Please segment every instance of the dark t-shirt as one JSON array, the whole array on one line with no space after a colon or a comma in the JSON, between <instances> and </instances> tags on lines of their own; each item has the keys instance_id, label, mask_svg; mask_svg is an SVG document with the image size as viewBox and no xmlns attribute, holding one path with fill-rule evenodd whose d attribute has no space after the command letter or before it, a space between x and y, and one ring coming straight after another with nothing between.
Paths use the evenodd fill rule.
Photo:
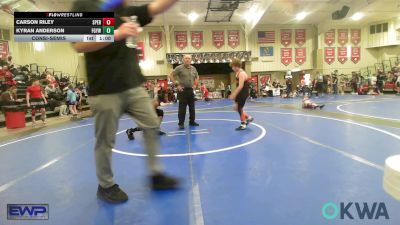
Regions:
<instances>
[{"instance_id":1,"label":"dark t-shirt","mask_svg":"<svg viewBox=\"0 0 400 225\"><path fill-rule=\"evenodd\" d=\"M99 50L94 52L85 53L86 65L89 86L89 95L95 96L94 95L118 93L141 85L145 80L139 66L137 56L137 50L125 46L125 40L117 41ZM115 24L114 26L116 30L123 22L120 17L136 15L138 19L138 22L142 27L148 24L152 21L148 11L148 5L142 5L144 6L134 7L118 8L114 10ZM74 5L73 10L78 12L99 11L100 5L98 1L78 0Z\"/></svg>"}]
</instances>

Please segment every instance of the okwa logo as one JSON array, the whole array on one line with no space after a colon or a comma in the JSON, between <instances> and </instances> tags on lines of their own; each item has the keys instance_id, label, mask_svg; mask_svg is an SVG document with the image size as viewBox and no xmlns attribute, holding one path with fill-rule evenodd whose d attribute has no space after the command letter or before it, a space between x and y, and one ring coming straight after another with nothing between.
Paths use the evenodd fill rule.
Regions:
<instances>
[{"instance_id":1,"label":"okwa logo","mask_svg":"<svg viewBox=\"0 0 400 225\"><path fill-rule=\"evenodd\" d=\"M352 220L356 219L363 220L367 219L370 220L386 219L386 220L390 219L385 203L380 202L380 203L376 202L369 204L365 202L361 203L355 202L351 202L345 203L341 202L339 206L333 202L329 202L324 204L322 208L322 214L325 219L330 220L337 219L339 215L341 220L348 219Z\"/></svg>"}]
</instances>

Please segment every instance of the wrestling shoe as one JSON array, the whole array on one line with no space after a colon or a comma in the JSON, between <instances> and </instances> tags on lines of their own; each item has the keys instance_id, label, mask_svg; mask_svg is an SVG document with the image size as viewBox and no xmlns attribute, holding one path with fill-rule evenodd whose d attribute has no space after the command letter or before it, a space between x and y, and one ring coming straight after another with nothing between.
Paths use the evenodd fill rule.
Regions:
<instances>
[{"instance_id":1,"label":"wrestling shoe","mask_svg":"<svg viewBox=\"0 0 400 225\"><path fill-rule=\"evenodd\" d=\"M184 124L178 124L180 130L181 130L185 129Z\"/></svg>"},{"instance_id":2,"label":"wrestling shoe","mask_svg":"<svg viewBox=\"0 0 400 225\"><path fill-rule=\"evenodd\" d=\"M242 123L240 126L235 129L236 131L245 130L247 128L246 123Z\"/></svg>"},{"instance_id":3,"label":"wrestling shoe","mask_svg":"<svg viewBox=\"0 0 400 225\"><path fill-rule=\"evenodd\" d=\"M319 108L322 109L323 109L325 105L320 105Z\"/></svg>"},{"instance_id":4,"label":"wrestling shoe","mask_svg":"<svg viewBox=\"0 0 400 225\"><path fill-rule=\"evenodd\" d=\"M190 122L189 125L190 126L199 126L199 124L193 121L194 122Z\"/></svg>"},{"instance_id":5,"label":"wrestling shoe","mask_svg":"<svg viewBox=\"0 0 400 225\"><path fill-rule=\"evenodd\" d=\"M252 117L248 117L246 120L246 125L247 125L254 121L254 118Z\"/></svg>"},{"instance_id":6,"label":"wrestling shoe","mask_svg":"<svg viewBox=\"0 0 400 225\"><path fill-rule=\"evenodd\" d=\"M134 140L135 139L134 136L132 129L127 129L126 132L127 135L129 140Z\"/></svg>"},{"instance_id":7,"label":"wrestling shoe","mask_svg":"<svg viewBox=\"0 0 400 225\"><path fill-rule=\"evenodd\" d=\"M159 135L161 136L166 135L166 133L160 130L159 131Z\"/></svg>"}]
</instances>

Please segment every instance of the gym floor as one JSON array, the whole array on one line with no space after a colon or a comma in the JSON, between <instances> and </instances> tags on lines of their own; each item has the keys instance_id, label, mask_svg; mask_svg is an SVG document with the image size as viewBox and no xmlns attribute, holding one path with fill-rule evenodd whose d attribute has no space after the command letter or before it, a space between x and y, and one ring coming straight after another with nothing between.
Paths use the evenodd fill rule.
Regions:
<instances>
[{"instance_id":1,"label":"gym floor","mask_svg":"<svg viewBox=\"0 0 400 225\"><path fill-rule=\"evenodd\" d=\"M112 205L98 200L96 196L97 186L93 157L94 139L93 118L38 130L26 136L0 143L0 224L103 225L115 224L144 225L283 225L358 224L389 225L400 224L400 203L385 193L382 187L384 161L389 156L399 154L400 134L400 97L392 95L376 96L357 96L353 95L335 96L330 95L311 99L315 102L326 104L323 110L301 110L301 99L259 98L247 103L246 107L249 114L256 118L246 131L234 131L239 124L237 113L233 111L229 100L217 100L206 103L202 101L197 102L197 121L202 126L181 131L177 128L177 105L163 106L166 113L161 129L168 134L161 137L161 160L168 174L179 177L182 183L181 189L174 191L151 191L147 184L146 158L142 146L142 133L136 132L134 141L129 141L124 132L135 124L126 116L121 118L113 158L114 175L117 182L129 194L129 201L119 205ZM335 219L327 221L322 215L321 209L326 202L342 203L355 202L365 203L383 202L391 219L365 220ZM9 221L5 218L7 204L26 204L31 203L49 204L49 221Z\"/></svg>"}]
</instances>

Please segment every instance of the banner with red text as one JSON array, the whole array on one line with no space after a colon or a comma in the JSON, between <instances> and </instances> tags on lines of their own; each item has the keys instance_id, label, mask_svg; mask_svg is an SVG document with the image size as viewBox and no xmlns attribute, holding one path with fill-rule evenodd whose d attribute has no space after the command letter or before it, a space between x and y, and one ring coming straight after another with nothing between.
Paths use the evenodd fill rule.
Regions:
<instances>
[{"instance_id":1,"label":"banner with red text","mask_svg":"<svg viewBox=\"0 0 400 225\"><path fill-rule=\"evenodd\" d=\"M352 47L351 50L351 61L356 64L359 62L361 55L360 56L361 52L361 48L359 47Z\"/></svg>"},{"instance_id":2,"label":"banner with red text","mask_svg":"<svg viewBox=\"0 0 400 225\"><path fill-rule=\"evenodd\" d=\"M285 66L289 66L287 65L291 64L292 60L292 48L281 48L281 63L285 65Z\"/></svg>"},{"instance_id":3,"label":"banner with red text","mask_svg":"<svg viewBox=\"0 0 400 225\"><path fill-rule=\"evenodd\" d=\"M182 50L187 47L188 43L188 41L187 32L185 31L175 31L175 41L176 47Z\"/></svg>"},{"instance_id":4,"label":"banner with red text","mask_svg":"<svg viewBox=\"0 0 400 225\"><path fill-rule=\"evenodd\" d=\"M338 43L343 46L348 43L348 29L338 29Z\"/></svg>"},{"instance_id":5,"label":"banner with red text","mask_svg":"<svg viewBox=\"0 0 400 225\"><path fill-rule=\"evenodd\" d=\"M158 51L162 46L162 32L149 32L149 43L150 47L156 51Z\"/></svg>"},{"instance_id":6,"label":"banner with red text","mask_svg":"<svg viewBox=\"0 0 400 225\"><path fill-rule=\"evenodd\" d=\"M348 60L347 53L347 47L339 47L337 48L338 56L338 61L342 64L343 64Z\"/></svg>"},{"instance_id":7,"label":"banner with red text","mask_svg":"<svg viewBox=\"0 0 400 225\"><path fill-rule=\"evenodd\" d=\"M191 43L192 47L197 48L195 49L200 49L203 45L203 31L191 31Z\"/></svg>"},{"instance_id":8,"label":"banner with red text","mask_svg":"<svg viewBox=\"0 0 400 225\"><path fill-rule=\"evenodd\" d=\"M351 43L355 44L353 45L358 45L361 41L361 29L351 29Z\"/></svg>"},{"instance_id":9,"label":"banner with red text","mask_svg":"<svg viewBox=\"0 0 400 225\"><path fill-rule=\"evenodd\" d=\"M304 45L306 40L306 30L304 29L296 29L295 32L295 43L300 47Z\"/></svg>"},{"instance_id":10,"label":"banner with red text","mask_svg":"<svg viewBox=\"0 0 400 225\"><path fill-rule=\"evenodd\" d=\"M238 46L240 45L240 34L238 30L229 30L228 33L228 46L229 46L234 49Z\"/></svg>"},{"instance_id":11,"label":"banner with red text","mask_svg":"<svg viewBox=\"0 0 400 225\"><path fill-rule=\"evenodd\" d=\"M335 48L333 47L325 47L325 51L324 58L326 63L331 64L335 61Z\"/></svg>"},{"instance_id":12,"label":"banner with red text","mask_svg":"<svg viewBox=\"0 0 400 225\"><path fill-rule=\"evenodd\" d=\"M326 45L331 46L333 43L334 45L335 39L335 31L336 30L332 29L330 30L326 32L325 32L324 36L324 40Z\"/></svg>"},{"instance_id":13,"label":"banner with red text","mask_svg":"<svg viewBox=\"0 0 400 225\"><path fill-rule=\"evenodd\" d=\"M302 65L306 60L306 48L295 48L295 61L298 65Z\"/></svg>"},{"instance_id":14,"label":"banner with red text","mask_svg":"<svg viewBox=\"0 0 400 225\"><path fill-rule=\"evenodd\" d=\"M224 31L212 31L212 41L214 46L219 49L220 48L225 44L225 42L224 44L225 38Z\"/></svg>"},{"instance_id":15,"label":"banner with red text","mask_svg":"<svg viewBox=\"0 0 400 225\"><path fill-rule=\"evenodd\" d=\"M283 29L280 31L281 43L282 45L286 47L290 45L292 41L292 30L290 29Z\"/></svg>"}]
</instances>

